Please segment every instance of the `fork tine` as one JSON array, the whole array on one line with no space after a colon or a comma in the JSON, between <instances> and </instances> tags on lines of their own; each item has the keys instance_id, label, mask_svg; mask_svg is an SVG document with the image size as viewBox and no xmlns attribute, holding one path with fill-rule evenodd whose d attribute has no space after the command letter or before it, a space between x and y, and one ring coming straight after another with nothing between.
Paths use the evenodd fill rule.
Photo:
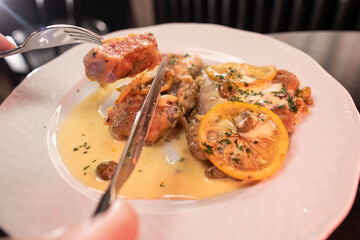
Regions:
<instances>
[{"instance_id":1,"label":"fork tine","mask_svg":"<svg viewBox=\"0 0 360 240\"><path fill-rule=\"evenodd\" d=\"M97 42L101 42L102 41L98 38L94 36L91 36L86 34L72 33L67 31L63 31L73 38L82 38L89 39L93 40Z\"/></svg>"},{"instance_id":2,"label":"fork tine","mask_svg":"<svg viewBox=\"0 0 360 240\"><path fill-rule=\"evenodd\" d=\"M100 38L96 36L86 32L77 31L65 30L64 31L65 33L70 34L79 35L88 37L96 39L98 39Z\"/></svg>"},{"instance_id":3,"label":"fork tine","mask_svg":"<svg viewBox=\"0 0 360 240\"><path fill-rule=\"evenodd\" d=\"M73 34L77 34L93 38L98 39L102 39L102 37L95 34L95 33L84 31L86 30L74 29L67 29L63 31L66 33Z\"/></svg>"},{"instance_id":4,"label":"fork tine","mask_svg":"<svg viewBox=\"0 0 360 240\"><path fill-rule=\"evenodd\" d=\"M98 44L102 44L102 43L101 41L97 39L97 40L84 37L78 36L80 37L76 37L72 36L74 40L82 42L88 42Z\"/></svg>"}]
</instances>

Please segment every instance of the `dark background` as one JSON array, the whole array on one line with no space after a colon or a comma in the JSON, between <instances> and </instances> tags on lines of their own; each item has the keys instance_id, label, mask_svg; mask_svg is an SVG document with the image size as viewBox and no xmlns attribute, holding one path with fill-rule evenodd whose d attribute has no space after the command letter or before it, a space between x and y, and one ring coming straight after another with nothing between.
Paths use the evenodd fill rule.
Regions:
<instances>
[{"instance_id":1,"label":"dark background","mask_svg":"<svg viewBox=\"0 0 360 240\"><path fill-rule=\"evenodd\" d=\"M13 37L17 44L23 43L29 34L43 26L59 23L73 24L84 27L101 34L127 28L171 22L192 22L215 23L241 29L263 33L267 33L312 30L360 30L360 0L100 0L0 0L0 33ZM22 71L16 70L0 58L0 99L0 103L4 100L8 93L32 70L42 65L68 49L70 47L63 47L53 49L32 51L21 55L26 65ZM136 3L141 6L145 2L149 2L154 16L152 21L139 25L133 10Z\"/></svg>"}]
</instances>

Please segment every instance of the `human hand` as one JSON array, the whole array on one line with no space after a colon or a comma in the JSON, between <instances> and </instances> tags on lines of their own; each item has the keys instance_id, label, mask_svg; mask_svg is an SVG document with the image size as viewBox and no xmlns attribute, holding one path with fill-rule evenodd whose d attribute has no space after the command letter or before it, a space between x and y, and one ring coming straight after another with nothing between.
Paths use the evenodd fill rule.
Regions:
<instances>
[{"instance_id":1,"label":"human hand","mask_svg":"<svg viewBox=\"0 0 360 240\"><path fill-rule=\"evenodd\" d=\"M121 200L116 200L107 211L97 215L93 218L89 219L82 223L60 228L54 231L50 232L39 238L33 238L29 239L27 238L15 239L18 240L74 240L72 239L81 240L133 240L137 238L138 225L138 221L135 213L128 204ZM12 240L8 238L0 238L2 240Z\"/></svg>"},{"instance_id":2,"label":"human hand","mask_svg":"<svg viewBox=\"0 0 360 240\"><path fill-rule=\"evenodd\" d=\"M0 51L10 50L11 49L15 48L15 46L4 36L0 33Z\"/></svg>"},{"instance_id":3,"label":"human hand","mask_svg":"<svg viewBox=\"0 0 360 240\"><path fill-rule=\"evenodd\" d=\"M121 200L116 200L110 207L107 211L98 215L94 218L86 221L78 225L71 226L66 228L62 228L53 232L48 236L46 236L46 239L61 240L77 239L78 240L96 240L100 239L105 240L131 240L136 239L138 227L138 221L135 213L132 209L128 204Z\"/></svg>"}]
</instances>

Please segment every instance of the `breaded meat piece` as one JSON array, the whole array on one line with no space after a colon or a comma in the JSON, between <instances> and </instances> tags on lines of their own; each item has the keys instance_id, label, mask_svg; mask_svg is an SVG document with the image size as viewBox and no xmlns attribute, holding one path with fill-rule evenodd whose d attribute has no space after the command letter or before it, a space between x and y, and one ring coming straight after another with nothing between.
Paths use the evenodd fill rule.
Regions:
<instances>
[{"instance_id":1,"label":"breaded meat piece","mask_svg":"<svg viewBox=\"0 0 360 240\"><path fill-rule=\"evenodd\" d=\"M105 124L110 125L110 132L113 137L118 140L125 140L130 134L131 129L136 116L142 105L146 95L136 95L128 94L123 101L110 108L105 119ZM159 99L156 109L145 140L145 145L153 145L159 141L169 129L175 128L180 111L176 103L177 97L170 95L162 95Z\"/></svg>"},{"instance_id":2,"label":"breaded meat piece","mask_svg":"<svg viewBox=\"0 0 360 240\"><path fill-rule=\"evenodd\" d=\"M150 70L161 63L161 54L158 49L158 45L154 36L152 33L144 33L136 34L132 33L124 37L111 38L104 40L102 45L95 47L84 56L83 60L85 67L85 72L88 79L102 83L111 83L116 81L125 77L132 77L146 69Z\"/></svg>"}]
</instances>

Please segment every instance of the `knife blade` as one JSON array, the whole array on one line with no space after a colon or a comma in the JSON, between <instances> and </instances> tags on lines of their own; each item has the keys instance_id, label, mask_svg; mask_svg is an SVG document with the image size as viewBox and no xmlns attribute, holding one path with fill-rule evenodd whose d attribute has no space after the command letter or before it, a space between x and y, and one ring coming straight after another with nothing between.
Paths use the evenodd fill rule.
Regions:
<instances>
[{"instance_id":1,"label":"knife blade","mask_svg":"<svg viewBox=\"0 0 360 240\"><path fill-rule=\"evenodd\" d=\"M153 117L158 100L160 94L165 71L166 56L163 56L161 63L159 66L151 86L140 110L138 113L132 126L131 132L121 156L109 187L102 197L98 206L94 214L95 215L104 211L110 206L111 202L117 198L117 194L129 177L134 169L139 159L151 121L152 117Z\"/></svg>"}]
</instances>

